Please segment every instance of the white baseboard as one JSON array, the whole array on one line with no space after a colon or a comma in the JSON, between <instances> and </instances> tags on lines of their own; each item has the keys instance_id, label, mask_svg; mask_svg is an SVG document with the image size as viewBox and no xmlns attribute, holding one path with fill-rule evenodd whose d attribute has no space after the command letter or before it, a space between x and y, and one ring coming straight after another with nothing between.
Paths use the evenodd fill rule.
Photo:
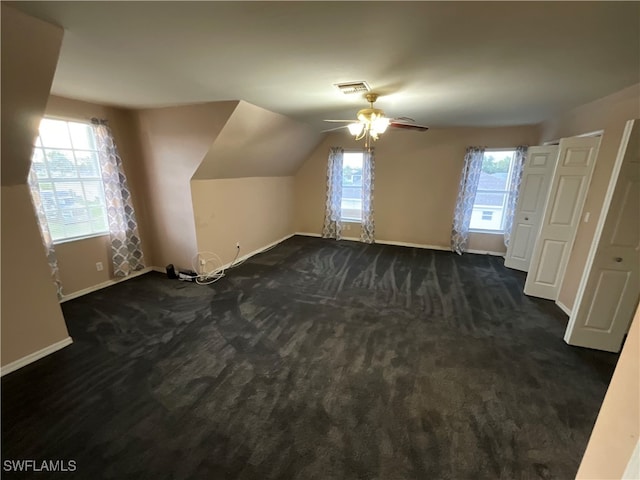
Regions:
<instances>
[{"instance_id":1,"label":"white baseboard","mask_svg":"<svg viewBox=\"0 0 640 480\"><path fill-rule=\"evenodd\" d=\"M567 315L571 318L572 310L570 309L564 304L558 300L555 301L555 302L558 307Z\"/></svg>"},{"instance_id":2,"label":"white baseboard","mask_svg":"<svg viewBox=\"0 0 640 480\"><path fill-rule=\"evenodd\" d=\"M229 269L233 265L238 265L242 263L246 260L258 254L270 249L276 245L290 238L296 234L294 233L285 236L279 239L264 246L249 252L239 257L216 268L215 272L223 271ZM154 267L154 270L162 273L166 273L166 270L158 267Z\"/></svg>"},{"instance_id":3,"label":"white baseboard","mask_svg":"<svg viewBox=\"0 0 640 480\"><path fill-rule=\"evenodd\" d=\"M322 238L321 234L306 232L297 232L293 235L307 236L312 237ZM360 237L347 237L343 236L340 240L349 241L360 241ZM377 241L376 241L376 243L381 243Z\"/></svg>"},{"instance_id":4,"label":"white baseboard","mask_svg":"<svg viewBox=\"0 0 640 480\"><path fill-rule=\"evenodd\" d=\"M242 262L253 256L258 254L290 238L297 234L293 233L285 236L280 239L273 242L265 246L252 251L240 257L233 262L230 262L222 266L223 270L229 268L233 263L237 263Z\"/></svg>"},{"instance_id":5,"label":"white baseboard","mask_svg":"<svg viewBox=\"0 0 640 480\"><path fill-rule=\"evenodd\" d=\"M74 292L68 295L64 295L60 302L61 303L96 291L144 274L152 271L160 273L166 274L166 268L157 266L150 266L152 267L147 267L128 276L120 279L113 279L85 289ZM250 252L236 259L234 263L242 262L247 259L272 247L295 235L296 234L289 234L265 246ZM231 262L223 265L221 268L226 269L231 266Z\"/></svg>"},{"instance_id":6,"label":"white baseboard","mask_svg":"<svg viewBox=\"0 0 640 480\"><path fill-rule=\"evenodd\" d=\"M410 242L406 242L383 240L376 240L375 242L377 243L389 245L417 248L434 250L445 251L451 251L450 247L445 247L436 245L424 244L419 244Z\"/></svg>"},{"instance_id":7,"label":"white baseboard","mask_svg":"<svg viewBox=\"0 0 640 480\"><path fill-rule=\"evenodd\" d=\"M479 254L484 255L488 255L501 257L505 258L506 252L485 251L483 250L470 249L463 253Z\"/></svg>"},{"instance_id":8,"label":"white baseboard","mask_svg":"<svg viewBox=\"0 0 640 480\"><path fill-rule=\"evenodd\" d=\"M417 248L434 250L445 251L451 251L452 248L443 246L405 242L386 240L380 240L376 239L375 243L379 244L399 246ZM504 257L505 253L503 252L499 252L476 250L468 250L464 253L490 255ZM296 232L296 235L316 237L321 237L320 234L304 232ZM342 237L341 240L354 241L359 241L359 238L351 237Z\"/></svg>"},{"instance_id":9,"label":"white baseboard","mask_svg":"<svg viewBox=\"0 0 640 480\"><path fill-rule=\"evenodd\" d=\"M65 295L60 299L60 304L65 302L96 291L116 284L127 280L147 273L151 271L155 271L158 267L147 267L143 269L135 272L134 272L126 277L116 279L112 279L105 282ZM158 271L165 271L163 270L157 270Z\"/></svg>"},{"instance_id":10,"label":"white baseboard","mask_svg":"<svg viewBox=\"0 0 640 480\"><path fill-rule=\"evenodd\" d=\"M60 303L62 303L99 290L147 273L151 271L162 273L166 273L166 269L158 266L151 266L135 272L128 276L120 279L114 279L65 295L60 299ZM321 237L321 234L306 232L295 232L258 249L252 251L238 258L235 262L241 262L282 242L295 235L315 237ZM433 245L381 240L376 240L375 243L382 244L445 251L450 251L449 247ZM498 252L491 252L475 250L469 250L465 253L480 254L485 254L499 256L504 256L504 253ZM356 237L343 237L342 240L349 241L359 241L360 239ZM220 267L226 269L232 266L230 262Z\"/></svg>"},{"instance_id":11,"label":"white baseboard","mask_svg":"<svg viewBox=\"0 0 640 480\"><path fill-rule=\"evenodd\" d=\"M8 364L0 369L0 377L8 374L49 355L73 343L72 337L66 337L66 338L51 345Z\"/></svg>"}]
</instances>

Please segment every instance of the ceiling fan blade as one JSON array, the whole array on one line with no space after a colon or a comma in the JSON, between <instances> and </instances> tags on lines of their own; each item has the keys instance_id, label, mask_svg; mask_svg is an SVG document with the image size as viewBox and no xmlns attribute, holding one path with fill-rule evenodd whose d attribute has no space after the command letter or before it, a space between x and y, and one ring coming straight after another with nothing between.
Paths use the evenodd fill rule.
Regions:
<instances>
[{"instance_id":1,"label":"ceiling fan blade","mask_svg":"<svg viewBox=\"0 0 640 480\"><path fill-rule=\"evenodd\" d=\"M398 117L390 119L391 122L410 123L411 123L415 124L415 120L412 118L402 116L404 117Z\"/></svg>"},{"instance_id":2,"label":"ceiling fan blade","mask_svg":"<svg viewBox=\"0 0 640 480\"><path fill-rule=\"evenodd\" d=\"M348 125L345 125L341 126L324 130L321 131L321 133L331 132L334 131L346 128L348 128Z\"/></svg>"},{"instance_id":3,"label":"ceiling fan blade","mask_svg":"<svg viewBox=\"0 0 640 480\"><path fill-rule=\"evenodd\" d=\"M420 125L413 123L397 121L391 121L389 125L391 127L400 128L410 130L422 131L426 131L430 128L429 127Z\"/></svg>"},{"instance_id":4,"label":"ceiling fan blade","mask_svg":"<svg viewBox=\"0 0 640 480\"><path fill-rule=\"evenodd\" d=\"M355 123L359 121L357 120L342 120L328 119L322 120L326 122L341 123Z\"/></svg>"}]
</instances>

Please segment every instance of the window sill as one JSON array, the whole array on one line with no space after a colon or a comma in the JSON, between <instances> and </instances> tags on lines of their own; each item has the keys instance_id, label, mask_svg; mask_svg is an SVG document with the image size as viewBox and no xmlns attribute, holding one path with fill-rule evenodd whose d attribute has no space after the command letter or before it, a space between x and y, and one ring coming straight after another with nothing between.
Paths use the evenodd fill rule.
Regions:
<instances>
[{"instance_id":1,"label":"window sill","mask_svg":"<svg viewBox=\"0 0 640 480\"><path fill-rule=\"evenodd\" d=\"M348 223L361 223L361 219L345 218L341 218L341 222Z\"/></svg>"},{"instance_id":2,"label":"window sill","mask_svg":"<svg viewBox=\"0 0 640 480\"><path fill-rule=\"evenodd\" d=\"M57 245L67 243L93 238L105 236L109 236L109 232L103 232L101 233L97 233L84 236L82 236L67 238L53 241L54 246Z\"/></svg>"},{"instance_id":3,"label":"window sill","mask_svg":"<svg viewBox=\"0 0 640 480\"><path fill-rule=\"evenodd\" d=\"M469 232L472 233L488 234L493 235L504 235L505 232L501 230L500 231L496 230L484 230L474 229L470 229Z\"/></svg>"}]
</instances>

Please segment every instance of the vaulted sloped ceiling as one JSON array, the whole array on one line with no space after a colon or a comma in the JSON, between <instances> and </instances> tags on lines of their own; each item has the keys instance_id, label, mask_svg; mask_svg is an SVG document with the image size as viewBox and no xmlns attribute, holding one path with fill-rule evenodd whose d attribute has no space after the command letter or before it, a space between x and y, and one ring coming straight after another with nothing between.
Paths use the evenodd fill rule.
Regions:
<instances>
[{"instance_id":1,"label":"vaulted sloped ceiling","mask_svg":"<svg viewBox=\"0 0 640 480\"><path fill-rule=\"evenodd\" d=\"M215 139L192 179L216 179L227 178L288 176L294 174L320 140L321 135L314 132L306 125L279 114L261 108L244 101L240 101Z\"/></svg>"}]
</instances>

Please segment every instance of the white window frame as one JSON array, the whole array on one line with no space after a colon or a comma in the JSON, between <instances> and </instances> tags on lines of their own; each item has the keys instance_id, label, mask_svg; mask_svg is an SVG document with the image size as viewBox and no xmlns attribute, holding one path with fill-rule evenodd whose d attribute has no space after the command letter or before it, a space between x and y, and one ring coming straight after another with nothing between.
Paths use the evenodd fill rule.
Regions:
<instances>
[{"instance_id":1,"label":"white window frame","mask_svg":"<svg viewBox=\"0 0 640 480\"><path fill-rule=\"evenodd\" d=\"M348 217L343 214L342 207L340 214L341 221L348 223L360 223L362 220L362 206L360 212L360 218ZM364 150L344 150L343 154L360 154L362 162L362 168L364 168ZM341 200L342 202L342 197L344 190L344 175L342 178L343 181L342 184L343 191L341 193ZM363 187L362 184L360 187L361 191ZM343 165L343 172L344 170L344 163Z\"/></svg>"},{"instance_id":2,"label":"white window frame","mask_svg":"<svg viewBox=\"0 0 640 480\"><path fill-rule=\"evenodd\" d=\"M98 182L102 193L102 198L105 198L104 186L99 159L99 151L96 144L97 142L92 126L89 122L73 119L50 116L46 116L42 119L65 122L71 143L71 148L55 147L45 145L39 132L34 145L33 156L35 156L36 151L40 151L44 159L48 177L44 178L37 177L39 183L49 183L53 186L55 210L58 216L62 217L63 215L58 203L56 193L56 183L79 183L86 203L85 181ZM56 178L51 176L49 161L46 156L46 149L68 152L73 156L77 177L73 178ZM77 124L88 125L91 129L94 136L94 149L88 148L74 148L71 133L69 129L69 124ZM76 151L95 152L97 160L98 176L86 177L80 177L76 160ZM52 241L54 245L109 235L108 218L106 205L106 201L100 205L104 213L105 226L105 230L93 230L93 223L89 221L92 232L87 234L71 236L66 236L62 238L54 239L52 234ZM45 216L48 222L47 211L45 208ZM42 191L39 187L39 192L42 200ZM88 213L89 207L84 207Z\"/></svg>"},{"instance_id":3,"label":"white window frame","mask_svg":"<svg viewBox=\"0 0 640 480\"><path fill-rule=\"evenodd\" d=\"M469 228L469 232L474 233L479 233L500 235L504 235L504 223L506 211L508 195L511 191L507 190L495 190L479 189L476 190L476 195L480 193L492 193L503 194L502 215L500 229L487 229ZM483 163L485 155L495 152L514 152L514 155L512 155L506 182L507 186L511 184L512 175L514 174L514 160L516 148L497 148L485 149L483 156ZM474 206L475 208L475 201Z\"/></svg>"}]
</instances>

